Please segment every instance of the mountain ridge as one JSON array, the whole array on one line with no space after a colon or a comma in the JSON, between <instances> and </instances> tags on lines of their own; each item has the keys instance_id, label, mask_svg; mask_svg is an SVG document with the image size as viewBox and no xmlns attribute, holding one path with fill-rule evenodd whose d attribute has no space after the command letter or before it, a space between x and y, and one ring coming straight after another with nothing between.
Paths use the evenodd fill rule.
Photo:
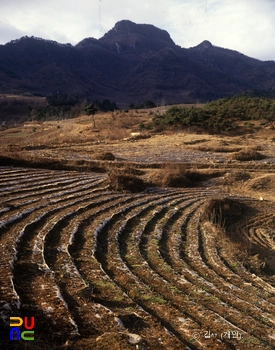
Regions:
<instances>
[{"instance_id":1,"label":"mountain ridge","mask_svg":"<svg viewBox=\"0 0 275 350\"><path fill-rule=\"evenodd\" d=\"M123 20L116 23L114 27L100 38L85 38L75 45L67 44L60 44L54 41L33 37L24 37L0 46L0 93L37 93L43 95L47 95L58 92L76 95L90 99L102 99L107 98L115 101L119 104L141 103L147 100L153 100L157 103L166 103L204 101L222 97L230 96L244 92L257 90L262 93L273 92L275 85L275 61L262 61L244 55L236 51L215 46L210 41L205 40L196 46L189 48L183 48L174 43L167 31L158 28L150 24L137 24L128 20Z\"/></svg>"}]
</instances>

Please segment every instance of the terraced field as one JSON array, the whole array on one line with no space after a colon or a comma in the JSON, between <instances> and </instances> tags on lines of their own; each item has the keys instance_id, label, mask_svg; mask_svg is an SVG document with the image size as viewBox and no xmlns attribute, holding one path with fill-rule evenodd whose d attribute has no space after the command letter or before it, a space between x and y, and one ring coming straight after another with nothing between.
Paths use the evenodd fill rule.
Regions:
<instances>
[{"instance_id":1,"label":"terraced field","mask_svg":"<svg viewBox=\"0 0 275 350\"><path fill-rule=\"evenodd\" d=\"M60 171L26 168L0 167L0 191L1 195L0 218L0 295L1 349L67 349L275 349L275 291L271 272L270 278L248 268L233 248L247 242L266 254L269 271L274 265L274 202L263 201L258 207L259 200L225 194L217 187L208 187L148 189L141 193L119 192L109 190L106 174L71 171ZM9 317L11 316L35 316L35 342L7 341L9 336ZM231 214L226 217L208 208L217 208L217 203L223 203L218 208L228 207ZM239 209L245 214L237 216Z\"/></svg>"}]
</instances>

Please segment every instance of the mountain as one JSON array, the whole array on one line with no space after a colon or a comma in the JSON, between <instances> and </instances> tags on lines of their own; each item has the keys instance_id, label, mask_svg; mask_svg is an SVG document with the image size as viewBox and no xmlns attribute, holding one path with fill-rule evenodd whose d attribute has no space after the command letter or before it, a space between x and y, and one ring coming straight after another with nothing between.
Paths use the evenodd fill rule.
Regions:
<instances>
[{"instance_id":1,"label":"mountain","mask_svg":"<svg viewBox=\"0 0 275 350\"><path fill-rule=\"evenodd\" d=\"M46 95L58 92L90 99L109 99L117 102L119 106L131 103L138 104L148 100L152 100L157 103L166 103L201 101L237 94L242 92L258 90L261 94L272 93L275 86L275 61L262 61L248 57L238 52L214 46L208 41L204 41L198 45L189 49L183 48L175 44L167 32L148 24L137 24L127 20L123 20L118 23L100 39L86 38L74 46L70 44L63 44L34 37L24 37L0 46L0 93L30 93Z\"/></svg>"}]
</instances>

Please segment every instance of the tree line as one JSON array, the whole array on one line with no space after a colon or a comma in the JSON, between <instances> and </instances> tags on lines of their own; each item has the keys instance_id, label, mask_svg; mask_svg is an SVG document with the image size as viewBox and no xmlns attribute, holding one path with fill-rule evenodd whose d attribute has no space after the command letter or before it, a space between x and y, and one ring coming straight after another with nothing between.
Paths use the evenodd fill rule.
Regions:
<instances>
[{"instance_id":1,"label":"tree line","mask_svg":"<svg viewBox=\"0 0 275 350\"><path fill-rule=\"evenodd\" d=\"M43 121L48 120L59 120L77 117L81 114L93 114L98 111L106 112L109 111L113 111L119 109L116 103L106 99L102 101L96 100L92 101L82 100L75 96L69 96L66 94L62 94L58 93L46 97L47 102L47 106L43 106L34 109L29 106L29 115L30 119L35 120ZM93 107L95 112L91 113L90 112Z\"/></svg>"},{"instance_id":2,"label":"tree line","mask_svg":"<svg viewBox=\"0 0 275 350\"><path fill-rule=\"evenodd\" d=\"M263 120L270 121L275 121L275 99L260 97L253 97L244 95L221 99L206 103L204 107L194 107L188 108L175 106L171 108L163 115L154 115L152 123L149 127L159 128L172 127L184 127L197 126L205 129L222 130L228 131L237 128L237 121Z\"/></svg>"}]
</instances>

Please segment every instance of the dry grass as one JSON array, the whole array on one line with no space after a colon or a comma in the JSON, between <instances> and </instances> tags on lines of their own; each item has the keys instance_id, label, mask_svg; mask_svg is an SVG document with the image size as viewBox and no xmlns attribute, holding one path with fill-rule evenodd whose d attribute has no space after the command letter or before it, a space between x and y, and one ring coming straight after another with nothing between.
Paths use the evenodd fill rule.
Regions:
<instances>
[{"instance_id":1,"label":"dry grass","mask_svg":"<svg viewBox=\"0 0 275 350\"><path fill-rule=\"evenodd\" d=\"M222 227L216 223L211 222L205 222L204 225L208 225L212 226L212 230L217 234L215 234L218 246L222 249L225 244L230 251L232 256L231 257L232 261L237 261L252 273L261 274L266 270L267 265L265 261L264 254L255 253L259 247L253 247L250 241L244 237L238 237L239 240L232 238L232 234L227 231L225 227Z\"/></svg>"},{"instance_id":2,"label":"dry grass","mask_svg":"<svg viewBox=\"0 0 275 350\"><path fill-rule=\"evenodd\" d=\"M205 203L202 215L202 220L212 222L213 224L217 224L221 227L225 225L230 225L238 218L242 215L244 208L241 204L234 200L227 198L211 198L205 202Z\"/></svg>"},{"instance_id":3,"label":"dry grass","mask_svg":"<svg viewBox=\"0 0 275 350\"><path fill-rule=\"evenodd\" d=\"M161 168L152 172L150 176L150 180L149 181L153 184L160 187L188 187L192 186L192 183L185 175L187 169L185 164L175 163L164 163L161 167Z\"/></svg>"},{"instance_id":4,"label":"dry grass","mask_svg":"<svg viewBox=\"0 0 275 350\"><path fill-rule=\"evenodd\" d=\"M203 143L209 141L208 139L195 139L197 140L185 141L182 143L185 145L195 145L199 143Z\"/></svg>"},{"instance_id":5,"label":"dry grass","mask_svg":"<svg viewBox=\"0 0 275 350\"><path fill-rule=\"evenodd\" d=\"M236 153L232 154L231 159L241 161L246 161L261 160L266 158L266 156L259 152L255 148L251 147L252 148L247 148Z\"/></svg>"},{"instance_id":6,"label":"dry grass","mask_svg":"<svg viewBox=\"0 0 275 350\"><path fill-rule=\"evenodd\" d=\"M114 167L109 164L106 169L109 179L109 187L111 190L120 191L141 192L150 186L148 182L141 177L141 175L144 175L144 171L135 168L128 163L126 163L120 167Z\"/></svg>"},{"instance_id":7,"label":"dry grass","mask_svg":"<svg viewBox=\"0 0 275 350\"><path fill-rule=\"evenodd\" d=\"M126 174L121 171L117 169L113 169L108 171L109 181L109 188L116 191L129 191L135 193L144 191L148 186L144 180L136 176L128 174Z\"/></svg>"},{"instance_id":8,"label":"dry grass","mask_svg":"<svg viewBox=\"0 0 275 350\"><path fill-rule=\"evenodd\" d=\"M77 118L58 121L34 122L27 122L22 125L15 128L6 129L2 129L3 134L0 136L4 137L7 144L11 144L15 143L23 146L30 145L44 144L50 146L54 145L83 143L93 141L118 140L130 137L132 130L137 129L141 119L138 114L133 112L129 113L116 112L114 113L101 113L95 115L96 128L93 127L92 119L88 116L82 116Z\"/></svg>"},{"instance_id":9,"label":"dry grass","mask_svg":"<svg viewBox=\"0 0 275 350\"><path fill-rule=\"evenodd\" d=\"M225 173L225 171L224 170L206 169L200 169L192 168L188 170L187 170L185 174L188 179L193 182L199 182L209 180L209 179L219 177L224 175Z\"/></svg>"},{"instance_id":10,"label":"dry grass","mask_svg":"<svg viewBox=\"0 0 275 350\"><path fill-rule=\"evenodd\" d=\"M259 199L261 197L265 200L269 200L274 201L275 197L275 175L273 174L263 174L265 175L255 176L247 181L245 187L245 191L251 195Z\"/></svg>"},{"instance_id":11,"label":"dry grass","mask_svg":"<svg viewBox=\"0 0 275 350\"><path fill-rule=\"evenodd\" d=\"M239 170L228 172L224 178L224 184L229 185L236 185L237 182L245 182L251 178L251 176L248 172Z\"/></svg>"},{"instance_id":12,"label":"dry grass","mask_svg":"<svg viewBox=\"0 0 275 350\"><path fill-rule=\"evenodd\" d=\"M208 152L224 153L239 152L241 149L241 147L225 147L221 146L213 147L201 146L197 148L199 151Z\"/></svg>"},{"instance_id":13,"label":"dry grass","mask_svg":"<svg viewBox=\"0 0 275 350\"><path fill-rule=\"evenodd\" d=\"M251 272L258 274L272 270L274 274L274 251L264 246L259 245L257 242L253 242L249 240L249 234L245 234L241 229L242 225L241 223L246 215L247 211L250 210L245 204L229 198L212 198L205 202L201 218L202 221L214 225L217 235L217 239L219 239L222 245L226 242L227 245L232 247L231 250L238 260Z\"/></svg>"},{"instance_id":14,"label":"dry grass","mask_svg":"<svg viewBox=\"0 0 275 350\"><path fill-rule=\"evenodd\" d=\"M107 152L101 151L103 152L98 152L93 154L92 157L95 160L111 160L111 161L116 159L115 155L111 152Z\"/></svg>"},{"instance_id":15,"label":"dry grass","mask_svg":"<svg viewBox=\"0 0 275 350\"><path fill-rule=\"evenodd\" d=\"M126 166L122 168L109 168L107 171L110 181L110 187L115 190L128 190L132 192L139 192L144 190L148 187L190 187L194 185L193 181L189 179L196 173L194 172L187 171L186 165L182 163L164 163L160 169L151 170L143 177L139 175L144 175L144 172L140 170L134 168L126 164ZM199 177L199 173L196 175Z\"/></svg>"},{"instance_id":16,"label":"dry grass","mask_svg":"<svg viewBox=\"0 0 275 350\"><path fill-rule=\"evenodd\" d=\"M120 140L126 138L130 136L130 131L127 129L123 129L113 126L115 127L110 127L101 131L100 134L101 138L105 140Z\"/></svg>"},{"instance_id":17,"label":"dry grass","mask_svg":"<svg viewBox=\"0 0 275 350\"><path fill-rule=\"evenodd\" d=\"M194 168L188 169L185 163L164 163L160 169L154 170L150 173L149 177L149 181L154 185L161 187L192 187L197 185L201 182L209 179L214 177L218 177L224 175L224 171L217 170L211 169L198 169Z\"/></svg>"},{"instance_id":18,"label":"dry grass","mask_svg":"<svg viewBox=\"0 0 275 350\"><path fill-rule=\"evenodd\" d=\"M244 244L240 244L238 245L234 245L238 252L237 255L240 262L250 271L254 273L259 274L266 268L266 263L259 253L255 254L251 253L251 248L247 247L248 246Z\"/></svg>"}]
</instances>

